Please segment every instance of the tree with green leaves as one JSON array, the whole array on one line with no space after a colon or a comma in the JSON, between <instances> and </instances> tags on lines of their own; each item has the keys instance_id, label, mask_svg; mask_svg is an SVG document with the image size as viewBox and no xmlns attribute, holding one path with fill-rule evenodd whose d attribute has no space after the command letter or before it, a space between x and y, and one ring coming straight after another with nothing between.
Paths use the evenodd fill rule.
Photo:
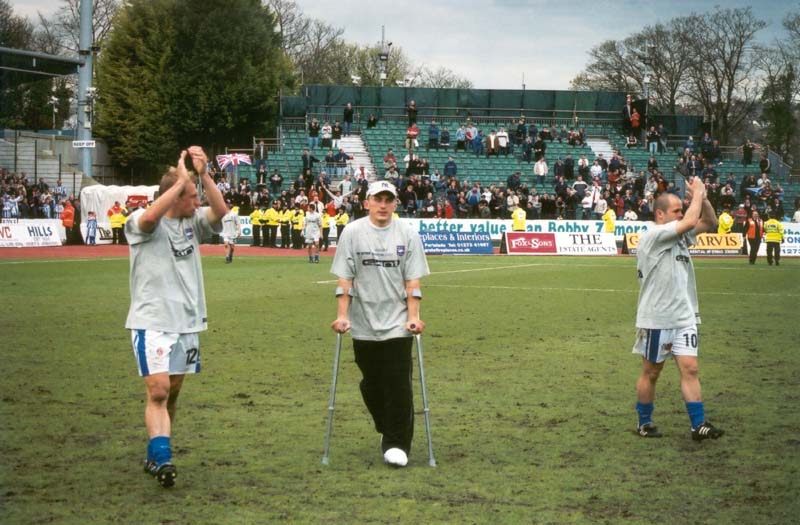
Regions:
<instances>
[{"instance_id":1,"label":"tree with green leaves","mask_svg":"<svg viewBox=\"0 0 800 525\"><path fill-rule=\"evenodd\" d=\"M253 136L267 136L277 122L277 101L280 89L291 86L291 67L282 50L273 15L257 0L131 0L120 9L98 65L98 93L97 134L107 141L112 155L121 165L138 167L152 176L173 160L178 148L198 143L213 152L220 152L226 146L249 146Z\"/></svg>"}]
</instances>

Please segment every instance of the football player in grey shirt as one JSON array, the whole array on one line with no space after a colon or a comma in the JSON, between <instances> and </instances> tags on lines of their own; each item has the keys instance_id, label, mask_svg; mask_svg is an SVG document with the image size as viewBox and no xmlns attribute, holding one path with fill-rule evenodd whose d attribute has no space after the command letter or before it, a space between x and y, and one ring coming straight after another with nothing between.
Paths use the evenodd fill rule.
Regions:
<instances>
[{"instance_id":1,"label":"football player in grey shirt","mask_svg":"<svg viewBox=\"0 0 800 525\"><path fill-rule=\"evenodd\" d=\"M149 208L138 210L129 216L125 227L130 249L130 280L131 302L126 324L132 335L134 355L146 388L145 423L149 438L145 470L154 476L163 487L173 486L177 472L172 462L170 443L171 425L175 416L176 404L185 374L200 372L198 333L207 329L205 296L199 247L201 239L221 230L221 219L228 211L219 190L206 170L208 157L199 146L193 146L181 153L177 167L171 169L162 177L158 197ZM210 206L201 208L197 188L185 165L186 158L191 158L192 165L200 177Z\"/></svg>"},{"instance_id":2,"label":"football player in grey shirt","mask_svg":"<svg viewBox=\"0 0 800 525\"><path fill-rule=\"evenodd\" d=\"M696 234L717 230L716 213L707 198L705 185L699 177L693 177L687 183L687 192L691 200L684 214L682 201L676 194L664 193L655 200L655 225L642 235L637 248L637 269L640 286L636 320L637 338L632 352L642 355L642 371L636 385L637 396L638 434L643 437L662 437L652 421L656 383L667 358L674 357L679 370L681 389L691 424L692 438L697 441L719 438L724 432L706 421L698 373L698 336L697 325L700 321L694 270L688 247L696 243Z\"/></svg>"},{"instance_id":3,"label":"football player in grey shirt","mask_svg":"<svg viewBox=\"0 0 800 525\"><path fill-rule=\"evenodd\" d=\"M419 316L421 296L420 281L429 271L421 240L417 232L393 218L397 203L397 189L387 180L371 183L367 192L368 216L353 222L344 229L337 245L331 272L339 277L336 292L338 302L337 317L330 327L339 334L351 331L355 358L363 377L360 386L363 399L374 421L376 430L382 435L381 445L385 463L399 467L407 465L413 435L412 354L413 335L421 333L426 326Z\"/></svg>"}]
</instances>

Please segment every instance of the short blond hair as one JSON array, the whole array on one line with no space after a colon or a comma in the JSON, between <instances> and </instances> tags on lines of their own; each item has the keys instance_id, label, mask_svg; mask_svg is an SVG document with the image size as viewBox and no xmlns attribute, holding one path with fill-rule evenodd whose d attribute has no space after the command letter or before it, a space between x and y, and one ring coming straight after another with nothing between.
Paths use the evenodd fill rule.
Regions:
<instances>
[{"instance_id":1,"label":"short blond hair","mask_svg":"<svg viewBox=\"0 0 800 525\"><path fill-rule=\"evenodd\" d=\"M178 178L177 168L171 166L166 173L161 177L158 193L158 195L162 195L167 191L177 182ZM194 174L190 174L190 178L195 182ZM183 189L180 194L182 197L183 193Z\"/></svg>"}]
</instances>

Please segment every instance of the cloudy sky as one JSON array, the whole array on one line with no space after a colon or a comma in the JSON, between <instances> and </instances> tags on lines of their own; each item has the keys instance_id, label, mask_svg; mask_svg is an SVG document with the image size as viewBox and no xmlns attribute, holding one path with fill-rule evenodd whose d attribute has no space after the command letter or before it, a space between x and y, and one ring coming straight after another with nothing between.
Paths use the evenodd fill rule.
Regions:
<instances>
[{"instance_id":1,"label":"cloudy sky","mask_svg":"<svg viewBox=\"0 0 800 525\"><path fill-rule=\"evenodd\" d=\"M344 36L348 41L364 44L375 44L381 40L381 26L385 26L386 39L401 47L414 62L434 68L444 66L471 80L477 88L502 89L519 89L524 81L528 89L568 89L570 80L584 68L591 48L608 39L622 39L646 26L691 13L709 11L718 3L730 8L752 6L755 14L770 24L759 36L760 41L769 42L784 34L780 23L790 9L800 9L800 2L785 0L762 0L757 3L735 0L676 0L647 2L639 0L404 0L297 0L305 15L345 29ZM10 0L16 13L36 18L37 11L50 15L61 5L61 0Z\"/></svg>"}]
</instances>

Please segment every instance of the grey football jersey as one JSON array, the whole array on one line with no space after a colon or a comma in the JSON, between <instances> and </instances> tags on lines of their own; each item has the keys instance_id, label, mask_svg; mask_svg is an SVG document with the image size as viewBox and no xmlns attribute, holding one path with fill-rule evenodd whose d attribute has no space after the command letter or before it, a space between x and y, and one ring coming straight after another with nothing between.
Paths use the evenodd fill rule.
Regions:
<instances>
[{"instance_id":1,"label":"grey football jersey","mask_svg":"<svg viewBox=\"0 0 800 525\"><path fill-rule=\"evenodd\" d=\"M701 323L700 317L694 270L688 246L696 244L696 235L693 229L682 235L677 234L677 221L655 226L647 230L640 238L637 250L637 267L640 289L637 312L636 328L667 329L688 327Z\"/></svg>"},{"instance_id":2,"label":"grey football jersey","mask_svg":"<svg viewBox=\"0 0 800 525\"><path fill-rule=\"evenodd\" d=\"M220 233L221 224L211 225L207 219L208 208L199 208L191 218L175 219L162 217L153 232L147 233L139 229L138 221L142 210L133 213L128 219L125 232L130 248L130 283L131 303L125 327L129 329L146 329L174 333L189 333L202 331L207 328L207 316L199 245L202 238L210 236L212 232Z\"/></svg>"},{"instance_id":3,"label":"grey football jersey","mask_svg":"<svg viewBox=\"0 0 800 525\"><path fill-rule=\"evenodd\" d=\"M372 224L367 216L351 223L344 229L336 250L331 272L339 277L353 281L353 297L349 312L352 337L356 339L379 341L394 338L411 336L405 327L407 312L405 281L422 278L430 273L419 234L408 225L393 219L388 227L380 228Z\"/></svg>"}]
</instances>

